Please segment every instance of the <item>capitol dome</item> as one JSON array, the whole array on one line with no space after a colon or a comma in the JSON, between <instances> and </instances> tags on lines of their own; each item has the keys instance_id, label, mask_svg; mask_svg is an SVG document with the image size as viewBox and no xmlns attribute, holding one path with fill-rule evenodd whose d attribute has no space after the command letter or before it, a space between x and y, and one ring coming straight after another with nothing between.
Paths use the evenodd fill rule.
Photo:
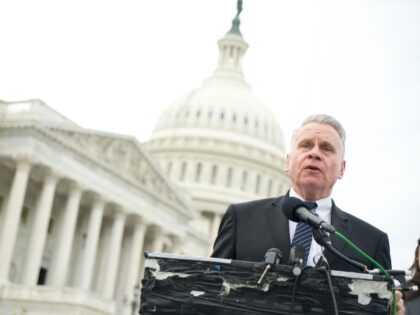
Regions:
<instances>
[{"instance_id":1,"label":"capitol dome","mask_svg":"<svg viewBox=\"0 0 420 315\"><path fill-rule=\"evenodd\" d=\"M240 135L243 141L267 148L274 145L273 150L284 154L284 144L282 131L277 121L265 104L252 94L251 88L244 78L242 70L242 60L248 46L241 34L233 27L219 43L220 56L218 65L213 75L205 81L201 87L184 95L174 102L163 114L160 118L153 133L153 138L168 137L174 136L174 132L178 135L188 135L206 131L211 132L209 136L236 137Z\"/></svg>"},{"instance_id":2,"label":"capitol dome","mask_svg":"<svg viewBox=\"0 0 420 315\"><path fill-rule=\"evenodd\" d=\"M207 231L210 238L215 237L220 220L228 205L233 202L239 202L280 195L288 189L289 181L284 169L285 147L283 133L276 119L263 102L253 95L249 84L245 81L242 69L242 61L248 45L244 40L239 29L239 10L228 33L219 42L219 61L213 75L204 81L201 87L185 94L173 103L160 117L147 147L160 163L170 177L190 194L193 206L201 219L197 224L203 231Z\"/></svg>"},{"instance_id":3,"label":"capitol dome","mask_svg":"<svg viewBox=\"0 0 420 315\"><path fill-rule=\"evenodd\" d=\"M229 78L219 78L215 75L204 82L202 87L192 91L181 97L164 112L157 124L153 134L153 138L163 138L183 135L187 136L200 134L217 138L238 138L239 141L278 153L283 154L284 150L283 134L276 120L273 115L260 100L253 95L250 88L246 83L230 82Z\"/></svg>"}]
</instances>

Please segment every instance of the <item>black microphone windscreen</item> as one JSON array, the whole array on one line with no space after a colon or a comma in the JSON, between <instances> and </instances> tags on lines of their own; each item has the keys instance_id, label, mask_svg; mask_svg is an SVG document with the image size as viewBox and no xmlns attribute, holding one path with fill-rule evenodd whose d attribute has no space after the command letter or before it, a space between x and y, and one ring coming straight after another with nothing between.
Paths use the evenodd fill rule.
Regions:
<instances>
[{"instance_id":1,"label":"black microphone windscreen","mask_svg":"<svg viewBox=\"0 0 420 315\"><path fill-rule=\"evenodd\" d=\"M301 207L308 208L307 204L303 201L297 198L293 197L289 197L284 200L283 205L283 211L286 217L290 220L295 222L299 222L300 221L299 217L296 216L296 210Z\"/></svg>"},{"instance_id":2,"label":"black microphone windscreen","mask_svg":"<svg viewBox=\"0 0 420 315\"><path fill-rule=\"evenodd\" d=\"M280 264L282 259L283 255L281 250L277 248L271 248L266 252L265 257L265 263L270 264Z\"/></svg>"},{"instance_id":3,"label":"black microphone windscreen","mask_svg":"<svg viewBox=\"0 0 420 315\"><path fill-rule=\"evenodd\" d=\"M313 229L312 232L313 236L315 241L322 246L325 246L331 243L331 241L327 232L322 229Z\"/></svg>"}]
</instances>

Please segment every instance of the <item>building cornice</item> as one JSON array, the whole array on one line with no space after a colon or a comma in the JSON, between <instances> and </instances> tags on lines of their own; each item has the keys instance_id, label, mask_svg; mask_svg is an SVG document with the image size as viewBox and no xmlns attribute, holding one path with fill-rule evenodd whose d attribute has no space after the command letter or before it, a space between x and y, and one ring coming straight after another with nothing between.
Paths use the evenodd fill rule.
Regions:
<instances>
[{"instance_id":1,"label":"building cornice","mask_svg":"<svg viewBox=\"0 0 420 315\"><path fill-rule=\"evenodd\" d=\"M102 132L93 131L80 128L74 128L51 126L44 124L14 122L16 123L2 123L0 126L1 137L16 133L29 133L35 136L36 134L42 136L68 150L87 161L92 165L108 172L138 189L143 191L171 208L175 208L176 210L191 219L193 214L190 206L181 193L179 188L172 183L162 172L147 152L134 137L125 136ZM169 198L161 198L164 193Z\"/></svg>"}]
</instances>

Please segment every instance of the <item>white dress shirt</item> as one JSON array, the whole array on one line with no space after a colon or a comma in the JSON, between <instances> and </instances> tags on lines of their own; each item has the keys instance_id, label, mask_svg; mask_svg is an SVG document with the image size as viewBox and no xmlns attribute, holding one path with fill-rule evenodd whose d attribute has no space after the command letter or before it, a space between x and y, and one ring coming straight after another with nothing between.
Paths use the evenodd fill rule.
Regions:
<instances>
[{"instance_id":1,"label":"white dress shirt","mask_svg":"<svg viewBox=\"0 0 420 315\"><path fill-rule=\"evenodd\" d=\"M331 217L332 199L329 195L328 197L314 201L317 203L317 207L315 211L321 219L331 225ZM310 266L315 266L315 265L322 253L322 249L320 245L312 238L312 241L308 257L307 265ZM290 243L292 243L293 237L296 229L297 223L289 220ZM299 199L304 200L301 196L299 196L291 187L289 195L291 197L295 197Z\"/></svg>"}]
</instances>

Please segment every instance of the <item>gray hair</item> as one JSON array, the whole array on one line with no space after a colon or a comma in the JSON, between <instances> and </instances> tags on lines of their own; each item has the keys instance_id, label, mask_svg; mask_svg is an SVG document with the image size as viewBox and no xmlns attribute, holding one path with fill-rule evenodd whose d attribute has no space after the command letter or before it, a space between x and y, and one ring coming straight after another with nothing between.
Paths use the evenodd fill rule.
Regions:
<instances>
[{"instance_id":1,"label":"gray hair","mask_svg":"<svg viewBox=\"0 0 420 315\"><path fill-rule=\"evenodd\" d=\"M325 114L314 114L316 115L311 115L306 118L302 123L299 128L296 129L292 135L291 139L291 143L293 144L296 138L297 134L302 127L310 123L317 123L321 124L328 125L335 129L339 136L343 146L343 155L345 151L345 144L346 136L345 131L343 127L340 122L333 117Z\"/></svg>"}]
</instances>

